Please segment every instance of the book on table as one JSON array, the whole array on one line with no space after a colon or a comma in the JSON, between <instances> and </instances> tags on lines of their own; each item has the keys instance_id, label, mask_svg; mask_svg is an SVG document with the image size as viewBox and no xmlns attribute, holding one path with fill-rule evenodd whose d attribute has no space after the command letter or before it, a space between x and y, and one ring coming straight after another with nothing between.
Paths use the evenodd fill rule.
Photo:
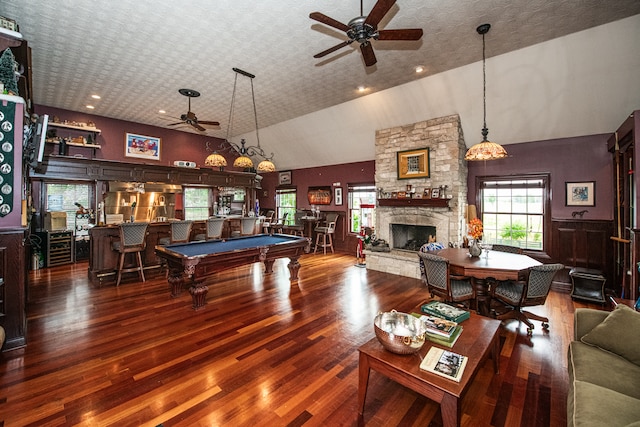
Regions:
<instances>
[{"instance_id":1,"label":"book on table","mask_svg":"<svg viewBox=\"0 0 640 427\"><path fill-rule=\"evenodd\" d=\"M431 315L439 317L458 323L462 322L470 317L470 312L466 310L438 301L432 301L422 305L420 310L425 314Z\"/></svg>"},{"instance_id":2,"label":"book on table","mask_svg":"<svg viewBox=\"0 0 640 427\"><path fill-rule=\"evenodd\" d=\"M469 357L446 350L432 346L427 353L420 365L420 369L443 377L454 381L459 382L462 376Z\"/></svg>"},{"instance_id":3,"label":"book on table","mask_svg":"<svg viewBox=\"0 0 640 427\"><path fill-rule=\"evenodd\" d=\"M437 316L427 315L419 315L418 317L422 320L426 327L427 333L434 335L440 336L446 339L451 338L452 334L455 332L458 325L457 323Z\"/></svg>"},{"instance_id":4,"label":"book on table","mask_svg":"<svg viewBox=\"0 0 640 427\"><path fill-rule=\"evenodd\" d=\"M438 335L434 335L427 332L425 337L430 341L441 346L450 348L454 346L455 342L457 341L463 330L463 327L460 325L458 325L452 335L448 339Z\"/></svg>"}]
</instances>

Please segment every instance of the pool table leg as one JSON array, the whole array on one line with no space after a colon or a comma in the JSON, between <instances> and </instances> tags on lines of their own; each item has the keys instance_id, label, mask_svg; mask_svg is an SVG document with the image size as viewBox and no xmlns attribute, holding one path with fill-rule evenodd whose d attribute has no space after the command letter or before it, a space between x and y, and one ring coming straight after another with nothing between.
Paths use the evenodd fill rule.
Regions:
<instances>
[{"instance_id":1,"label":"pool table leg","mask_svg":"<svg viewBox=\"0 0 640 427\"><path fill-rule=\"evenodd\" d=\"M290 273L290 280L293 281L298 279L298 272L300 268L300 264L298 261L299 257L292 257L291 259L290 257L290 262L288 266Z\"/></svg>"},{"instance_id":2,"label":"pool table leg","mask_svg":"<svg viewBox=\"0 0 640 427\"><path fill-rule=\"evenodd\" d=\"M194 310L198 310L206 305L206 299L208 291L208 286L202 284L202 280L198 281L193 281L191 287L190 285L189 291L192 296L192 307Z\"/></svg>"},{"instance_id":3,"label":"pool table leg","mask_svg":"<svg viewBox=\"0 0 640 427\"><path fill-rule=\"evenodd\" d=\"M170 286L171 297L176 297L180 295L183 290L183 286L184 282L182 274L182 270L170 269L168 275L167 279Z\"/></svg>"}]
</instances>

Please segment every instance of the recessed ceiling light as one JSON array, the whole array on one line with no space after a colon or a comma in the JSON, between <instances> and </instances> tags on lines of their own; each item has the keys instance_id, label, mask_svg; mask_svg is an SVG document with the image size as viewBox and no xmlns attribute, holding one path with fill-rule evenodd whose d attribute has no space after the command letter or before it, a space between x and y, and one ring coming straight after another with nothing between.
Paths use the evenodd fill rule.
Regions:
<instances>
[{"instance_id":1,"label":"recessed ceiling light","mask_svg":"<svg viewBox=\"0 0 640 427\"><path fill-rule=\"evenodd\" d=\"M166 114L166 111L162 109L161 109L157 112L160 114Z\"/></svg>"},{"instance_id":2,"label":"recessed ceiling light","mask_svg":"<svg viewBox=\"0 0 640 427\"><path fill-rule=\"evenodd\" d=\"M94 109L96 108L92 105L86 105L86 108L89 109Z\"/></svg>"},{"instance_id":3,"label":"recessed ceiling light","mask_svg":"<svg viewBox=\"0 0 640 427\"><path fill-rule=\"evenodd\" d=\"M415 72L418 73L423 73L425 71L425 67L420 65L415 67Z\"/></svg>"},{"instance_id":4,"label":"recessed ceiling light","mask_svg":"<svg viewBox=\"0 0 640 427\"><path fill-rule=\"evenodd\" d=\"M92 97L92 98L97 100L101 99L101 96L96 94L94 94L90 96Z\"/></svg>"},{"instance_id":5,"label":"recessed ceiling light","mask_svg":"<svg viewBox=\"0 0 640 427\"><path fill-rule=\"evenodd\" d=\"M357 90L360 92L364 92L368 89L364 86L358 86Z\"/></svg>"}]
</instances>

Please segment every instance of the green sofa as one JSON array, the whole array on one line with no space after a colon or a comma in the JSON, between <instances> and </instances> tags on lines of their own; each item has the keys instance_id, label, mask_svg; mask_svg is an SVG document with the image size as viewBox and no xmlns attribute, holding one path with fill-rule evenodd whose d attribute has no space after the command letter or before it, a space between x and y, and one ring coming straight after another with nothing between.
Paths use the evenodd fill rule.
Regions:
<instances>
[{"instance_id":1,"label":"green sofa","mask_svg":"<svg viewBox=\"0 0 640 427\"><path fill-rule=\"evenodd\" d=\"M569 386L567 405L567 426L640 426L640 313L624 305L618 305L612 312L583 308L576 309L574 320L574 340L570 343L568 351Z\"/></svg>"}]
</instances>

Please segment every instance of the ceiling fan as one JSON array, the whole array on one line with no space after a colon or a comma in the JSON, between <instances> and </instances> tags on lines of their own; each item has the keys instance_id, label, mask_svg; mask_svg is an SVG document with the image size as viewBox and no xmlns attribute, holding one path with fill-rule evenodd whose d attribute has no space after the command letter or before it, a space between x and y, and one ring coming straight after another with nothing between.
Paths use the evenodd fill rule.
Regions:
<instances>
[{"instance_id":1,"label":"ceiling fan","mask_svg":"<svg viewBox=\"0 0 640 427\"><path fill-rule=\"evenodd\" d=\"M377 26L382 19L391 8L395 4L396 0L378 0L371 11L366 17L363 13L363 6L361 1L360 16L352 19L348 24L344 24L319 12L313 12L308 16L312 19L345 32L349 40L343 42L326 50L314 55L314 58L320 58L340 49L356 41L360 43L360 47L366 66L373 66L377 61L370 40L391 40L414 41L419 40L423 34L423 29L410 29L378 30Z\"/></svg>"},{"instance_id":2,"label":"ceiling fan","mask_svg":"<svg viewBox=\"0 0 640 427\"><path fill-rule=\"evenodd\" d=\"M202 125L218 126L221 124L216 121L199 121L196 115L191 110L191 98L200 96L200 93L198 91L190 89L178 89L179 93L187 97L188 97L188 109L187 113L181 115L179 119L181 120L180 122L172 123L167 126L173 126L177 125L186 124L190 125L196 129L200 131L207 131Z\"/></svg>"}]
</instances>

